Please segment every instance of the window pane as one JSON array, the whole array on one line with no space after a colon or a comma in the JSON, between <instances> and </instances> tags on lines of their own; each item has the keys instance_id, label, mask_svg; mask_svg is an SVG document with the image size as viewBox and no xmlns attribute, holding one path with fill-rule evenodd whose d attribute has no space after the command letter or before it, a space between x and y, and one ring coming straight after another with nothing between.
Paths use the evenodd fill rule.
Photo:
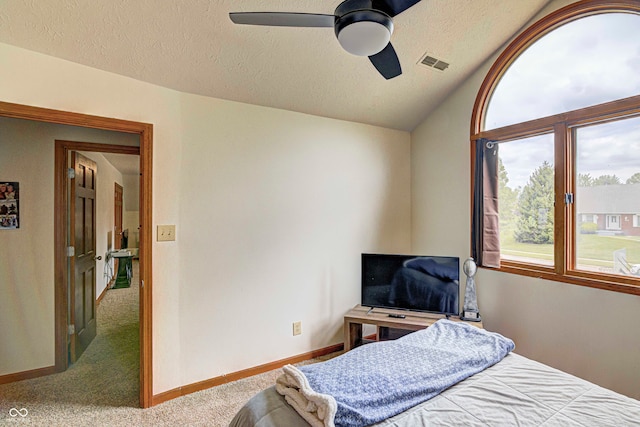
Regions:
<instances>
[{"instance_id":1,"label":"window pane","mask_svg":"<svg viewBox=\"0 0 640 427\"><path fill-rule=\"evenodd\" d=\"M499 145L499 201L501 257L503 259L553 266L554 254L553 244L554 216L554 144L553 135L548 134L503 143Z\"/></svg>"},{"instance_id":2,"label":"window pane","mask_svg":"<svg viewBox=\"0 0 640 427\"><path fill-rule=\"evenodd\" d=\"M488 105L484 129L492 129L640 94L640 16L628 13L607 13L582 18L568 23L550 32L539 39L520 55L507 70L497 85Z\"/></svg>"},{"instance_id":3,"label":"window pane","mask_svg":"<svg viewBox=\"0 0 640 427\"><path fill-rule=\"evenodd\" d=\"M631 276L640 276L640 230L638 216L640 212L640 116L619 121L576 129L576 168L577 178L576 201L576 269Z\"/></svg>"}]
</instances>

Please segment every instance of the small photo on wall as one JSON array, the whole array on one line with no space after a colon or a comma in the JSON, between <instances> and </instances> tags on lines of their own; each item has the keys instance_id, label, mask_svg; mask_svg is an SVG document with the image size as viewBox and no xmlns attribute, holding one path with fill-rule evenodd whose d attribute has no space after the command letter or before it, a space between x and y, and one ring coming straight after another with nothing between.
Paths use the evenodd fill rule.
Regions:
<instances>
[{"instance_id":1,"label":"small photo on wall","mask_svg":"<svg viewBox=\"0 0 640 427\"><path fill-rule=\"evenodd\" d=\"M19 183L17 182L4 181L0 180L0 229L15 229L19 228Z\"/></svg>"}]
</instances>

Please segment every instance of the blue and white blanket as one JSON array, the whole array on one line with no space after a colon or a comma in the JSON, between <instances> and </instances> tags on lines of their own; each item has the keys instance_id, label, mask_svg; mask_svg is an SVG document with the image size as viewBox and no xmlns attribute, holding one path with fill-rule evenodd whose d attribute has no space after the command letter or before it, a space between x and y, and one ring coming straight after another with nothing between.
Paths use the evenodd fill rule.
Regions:
<instances>
[{"instance_id":1,"label":"blue and white blanket","mask_svg":"<svg viewBox=\"0 0 640 427\"><path fill-rule=\"evenodd\" d=\"M430 327L395 340L361 346L340 356L321 363L303 366L299 368L289 365L283 368L284 374L277 379L276 388L304 419L313 426L324 427L366 426L389 418L431 398L453 385L499 362L515 347L513 341L496 333L489 332L469 324L441 319Z\"/></svg>"}]
</instances>

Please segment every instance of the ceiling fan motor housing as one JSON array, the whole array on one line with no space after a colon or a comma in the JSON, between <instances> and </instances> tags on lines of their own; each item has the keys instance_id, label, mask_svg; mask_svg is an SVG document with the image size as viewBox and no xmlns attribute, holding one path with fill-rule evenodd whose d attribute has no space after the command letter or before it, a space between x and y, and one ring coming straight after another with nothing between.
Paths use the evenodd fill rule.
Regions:
<instances>
[{"instance_id":1,"label":"ceiling fan motor housing","mask_svg":"<svg viewBox=\"0 0 640 427\"><path fill-rule=\"evenodd\" d=\"M335 11L336 20L335 25L335 33L342 47L350 53L360 56L370 56L379 52L385 48L389 42L393 29L393 23L391 18L386 13L372 8L372 2L369 0L346 0L337 7Z\"/></svg>"}]
</instances>

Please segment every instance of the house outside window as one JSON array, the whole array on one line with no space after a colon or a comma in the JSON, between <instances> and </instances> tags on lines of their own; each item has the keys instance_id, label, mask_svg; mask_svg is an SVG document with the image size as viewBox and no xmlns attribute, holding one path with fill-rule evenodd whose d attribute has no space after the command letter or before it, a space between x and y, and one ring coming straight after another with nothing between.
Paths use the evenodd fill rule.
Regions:
<instances>
[{"instance_id":1,"label":"house outside window","mask_svg":"<svg viewBox=\"0 0 640 427\"><path fill-rule=\"evenodd\" d=\"M640 294L640 208L640 72L640 2L583 1L563 8L540 20L514 40L491 68L479 92L474 109L471 138L474 158L478 159L478 146L498 158L497 166L498 188L496 196L485 186L476 187L472 196L474 212L479 193L484 199L498 197L499 234L500 265L488 265L503 271L630 293ZM474 186L478 176L474 171Z\"/></svg>"}]
</instances>

